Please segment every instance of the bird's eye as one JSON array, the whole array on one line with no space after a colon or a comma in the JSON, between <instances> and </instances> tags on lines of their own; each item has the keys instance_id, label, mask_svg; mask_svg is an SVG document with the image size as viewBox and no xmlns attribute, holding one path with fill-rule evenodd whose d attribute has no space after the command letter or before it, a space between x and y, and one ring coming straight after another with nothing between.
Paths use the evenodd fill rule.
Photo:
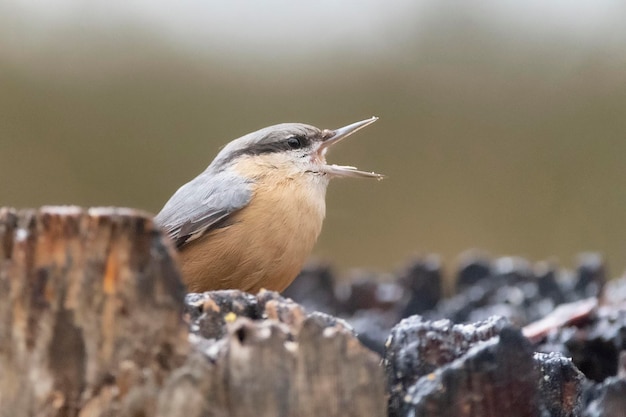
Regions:
<instances>
[{"instance_id":1,"label":"bird's eye","mask_svg":"<svg viewBox=\"0 0 626 417\"><path fill-rule=\"evenodd\" d=\"M291 149L299 149L303 146L302 143L303 142L301 138L297 137L291 137L286 140L286 141L288 145Z\"/></svg>"}]
</instances>

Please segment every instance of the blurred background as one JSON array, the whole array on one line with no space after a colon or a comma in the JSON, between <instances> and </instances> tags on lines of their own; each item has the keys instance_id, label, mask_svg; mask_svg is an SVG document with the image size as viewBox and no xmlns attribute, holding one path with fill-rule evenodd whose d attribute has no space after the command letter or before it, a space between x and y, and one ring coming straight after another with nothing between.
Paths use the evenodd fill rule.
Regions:
<instances>
[{"instance_id":1,"label":"blurred background","mask_svg":"<svg viewBox=\"0 0 626 417\"><path fill-rule=\"evenodd\" d=\"M356 267L389 272L416 254L439 253L449 271L461 252L474 247L496 256L511 254L572 266L579 251L598 251L607 257L613 276L626 268L626 163L626 3L619 1L427 1L239 1L217 2L147 0L98 2L60 0L7 2L0 0L0 206L34 207L46 204L111 205L136 207L156 213L175 190L206 167L223 144L250 131L279 122L303 122L331 129L375 115L381 120L339 146L329 156L329 161L387 174L385 181L337 180L329 187L326 223L314 255L344 271Z\"/></svg>"}]
</instances>

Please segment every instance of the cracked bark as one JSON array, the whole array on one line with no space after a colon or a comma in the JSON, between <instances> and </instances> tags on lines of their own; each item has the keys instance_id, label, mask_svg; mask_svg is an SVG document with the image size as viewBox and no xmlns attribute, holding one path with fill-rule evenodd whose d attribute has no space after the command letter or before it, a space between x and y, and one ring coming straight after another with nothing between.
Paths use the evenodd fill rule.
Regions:
<instances>
[{"instance_id":1,"label":"cracked bark","mask_svg":"<svg viewBox=\"0 0 626 417\"><path fill-rule=\"evenodd\" d=\"M36 210L0 209L0 417L31 416L245 416L315 416L379 416L385 414L384 380L378 357L362 347L350 331L304 316L300 307L283 299L271 300L265 319L252 320L241 318L225 325L222 319L205 327L225 326L222 337L211 341L198 335L191 335L183 316L185 292L176 266L174 249L155 227L149 215L134 210L110 208L85 210L75 207L46 207Z\"/></svg>"}]
</instances>

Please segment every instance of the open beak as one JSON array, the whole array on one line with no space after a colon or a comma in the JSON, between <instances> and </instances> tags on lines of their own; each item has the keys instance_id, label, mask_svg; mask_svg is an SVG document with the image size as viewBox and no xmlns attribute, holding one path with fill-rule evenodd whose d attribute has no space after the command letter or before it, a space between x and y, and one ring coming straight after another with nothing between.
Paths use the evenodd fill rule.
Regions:
<instances>
[{"instance_id":1,"label":"open beak","mask_svg":"<svg viewBox=\"0 0 626 417\"><path fill-rule=\"evenodd\" d=\"M332 145L339 142L345 138L378 120L378 117L372 117L372 118L361 121L333 130L324 130L324 140L318 150L318 155L323 156L328 148ZM354 167L350 166L343 166L331 164L329 165L324 165L322 171L333 176L352 177L371 178L382 179L383 175L372 172L361 171Z\"/></svg>"}]
</instances>

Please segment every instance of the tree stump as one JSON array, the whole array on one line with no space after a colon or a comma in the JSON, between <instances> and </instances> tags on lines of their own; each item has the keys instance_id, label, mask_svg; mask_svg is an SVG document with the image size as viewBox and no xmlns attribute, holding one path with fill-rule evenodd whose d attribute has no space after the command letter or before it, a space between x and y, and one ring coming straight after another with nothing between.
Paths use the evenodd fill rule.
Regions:
<instances>
[{"instance_id":1,"label":"tree stump","mask_svg":"<svg viewBox=\"0 0 626 417\"><path fill-rule=\"evenodd\" d=\"M280 297L265 301L256 321L225 311L206 327L224 326L219 338L210 339L190 329L183 316L185 291L178 272L173 247L155 227L149 215L134 210L110 208L45 207L39 210L0 209L0 417L31 416L336 416L385 416L384 376L377 356L363 348L348 328L309 316ZM210 309L213 305L203 297L202 305Z\"/></svg>"}]
</instances>

